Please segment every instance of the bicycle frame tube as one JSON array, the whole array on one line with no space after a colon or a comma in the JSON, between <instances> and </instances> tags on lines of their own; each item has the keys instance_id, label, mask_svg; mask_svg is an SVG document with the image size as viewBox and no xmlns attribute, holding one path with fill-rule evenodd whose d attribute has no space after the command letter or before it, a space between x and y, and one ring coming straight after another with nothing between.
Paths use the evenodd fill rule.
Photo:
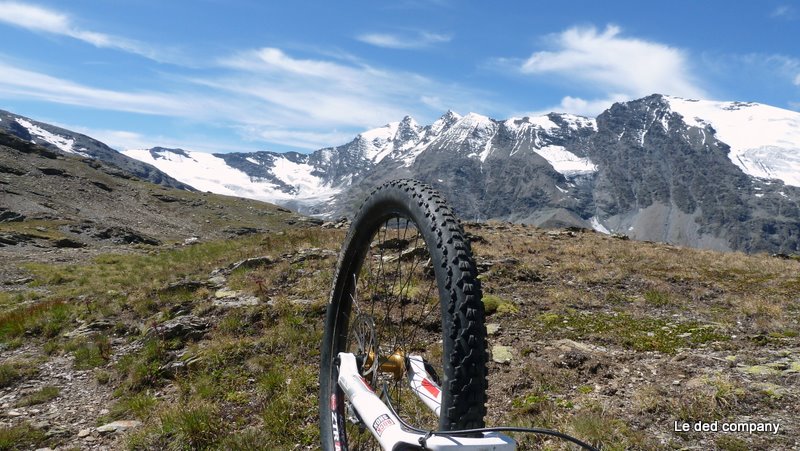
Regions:
<instances>
[{"instance_id":1,"label":"bicycle frame tube","mask_svg":"<svg viewBox=\"0 0 800 451\"><path fill-rule=\"evenodd\" d=\"M350 353L339 353L339 368L338 383L360 418L384 450L409 449L421 449L420 440L426 435L404 429L400 421L372 390L358 372L355 356ZM516 443L511 438L499 433L484 433L482 437L454 437L435 435L425 439L426 449L434 451L516 451ZM409 356L410 365L408 377L411 388L429 408L438 414L441 407L441 390L431 379L425 370L422 358L418 356Z\"/></svg>"}]
</instances>

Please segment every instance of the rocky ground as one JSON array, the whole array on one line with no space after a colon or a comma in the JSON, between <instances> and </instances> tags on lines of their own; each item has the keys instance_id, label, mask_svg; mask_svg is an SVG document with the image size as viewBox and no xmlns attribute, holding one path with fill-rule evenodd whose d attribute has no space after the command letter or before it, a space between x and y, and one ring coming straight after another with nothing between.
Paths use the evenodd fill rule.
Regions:
<instances>
[{"instance_id":1,"label":"rocky ground","mask_svg":"<svg viewBox=\"0 0 800 451\"><path fill-rule=\"evenodd\" d=\"M327 223L324 227L296 229L186 245L67 249L6 247L0 250L4 263L0 285L0 449L185 449L315 449L318 442L317 377L323 310L346 223ZM468 225L483 284L491 356L488 424L550 427L570 433L608 449L800 449L800 431L797 427L800 371L800 263L796 259L694 250L655 243L642 243L582 230L544 230L496 223ZM700 421L712 424L778 424L778 432L675 431L675 427ZM521 449L571 449L556 440L518 436Z\"/></svg>"}]
</instances>

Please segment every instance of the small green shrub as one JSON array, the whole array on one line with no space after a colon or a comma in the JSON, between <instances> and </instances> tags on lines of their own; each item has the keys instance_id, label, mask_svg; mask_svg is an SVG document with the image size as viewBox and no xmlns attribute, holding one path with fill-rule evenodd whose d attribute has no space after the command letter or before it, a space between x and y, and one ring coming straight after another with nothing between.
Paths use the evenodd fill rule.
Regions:
<instances>
[{"instance_id":1,"label":"small green shrub","mask_svg":"<svg viewBox=\"0 0 800 451\"><path fill-rule=\"evenodd\" d=\"M489 315L495 313L501 314L508 313L516 313L519 311L517 306L513 304L513 303L498 296L490 294L484 294L482 298L486 314Z\"/></svg>"},{"instance_id":2,"label":"small green shrub","mask_svg":"<svg viewBox=\"0 0 800 451\"><path fill-rule=\"evenodd\" d=\"M6 387L10 385L20 377L20 375L16 368L12 364L4 363L0 365L0 388Z\"/></svg>"},{"instance_id":3,"label":"small green shrub","mask_svg":"<svg viewBox=\"0 0 800 451\"><path fill-rule=\"evenodd\" d=\"M56 398L60 395L60 391L57 387L51 386L45 386L39 390L21 398L15 403L15 407L25 407L44 403Z\"/></svg>"},{"instance_id":4,"label":"small green shrub","mask_svg":"<svg viewBox=\"0 0 800 451\"><path fill-rule=\"evenodd\" d=\"M0 427L0 450L16 450L33 449L44 443L46 439L45 432L34 428L30 425L26 423L20 425L9 427Z\"/></svg>"},{"instance_id":5,"label":"small green shrub","mask_svg":"<svg viewBox=\"0 0 800 451\"><path fill-rule=\"evenodd\" d=\"M656 290L649 290L644 293L644 298L647 303L653 306L658 307L664 307L670 305L670 300L669 295L663 292Z\"/></svg>"},{"instance_id":6,"label":"small green shrub","mask_svg":"<svg viewBox=\"0 0 800 451\"><path fill-rule=\"evenodd\" d=\"M105 364L110 359L111 351L111 347L108 337L100 334L89 339L85 338L81 338L74 340L66 345L66 350L73 353L75 359L74 363L75 369L91 369Z\"/></svg>"}]
</instances>

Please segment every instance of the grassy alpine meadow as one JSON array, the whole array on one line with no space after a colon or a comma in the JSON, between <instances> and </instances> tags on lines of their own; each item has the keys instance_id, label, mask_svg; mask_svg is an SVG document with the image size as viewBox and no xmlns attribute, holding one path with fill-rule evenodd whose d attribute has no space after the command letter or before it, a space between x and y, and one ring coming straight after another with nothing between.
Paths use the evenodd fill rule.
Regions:
<instances>
[{"instance_id":1,"label":"grassy alpine meadow","mask_svg":"<svg viewBox=\"0 0 800 451\"><path fill-rule=\"evenodd\" d=\"M797 427L800 367L800 261L767 256L716 252L624 240L588 231L544 230L516 225L489 223L467 225L479 269L487 315L489 349L496 358L503 350L509 357L490 362L488 424L547 427L567 432L606 449L759 449L792 447L800 438ZM79 264L29 263L24 268L33 278L22 290L0 292L0 335L5 359L0 365L0 386L9 390L25 381L36 381L49 362L68 361L72 372L83 375L110 400L94 418L94 427L117 420L137 420L142 424L114 435L113 447L125 449L314 449L318 447L317 381L324 312L344 230L308 228L181 246L165 246L121 254L105 254ZM50 434L23 418L0 428L0 449L81 444L75 430L63 435ZM780 424L778 433L722 434L673 431L674 422L770 422ZM44 408L69 395L69 387L45 384L13 401L21 409ZM572 449L554 439L517 435L521 449Z\"/></svg>"}]
</instances>

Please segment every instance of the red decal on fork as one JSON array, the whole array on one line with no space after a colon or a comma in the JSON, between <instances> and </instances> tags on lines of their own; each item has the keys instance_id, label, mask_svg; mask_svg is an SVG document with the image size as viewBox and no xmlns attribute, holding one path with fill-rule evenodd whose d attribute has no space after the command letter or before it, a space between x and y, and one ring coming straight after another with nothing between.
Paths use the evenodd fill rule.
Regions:
<instances>
[{"instance_id":1,"label":"red decal on fork","mask_svg":"<svg viewBox=\"0 0 800 451\"><path fill-rule=\"evenodd\" d=\"M438 388L426 378L423 378L421 384L433 397L437 397L440 393L440 389Z\"/></svg>"},{"instance_id":2,"label":"red decal on fork","mask_svg":"<svg viewBox=\"0 0 800 451\"><path fill-rule=\"evenodd\" d=\"M362 382L369 391L374 392L374 391L366 380L365 378L361 377L360 378Z\"/></svg>"}]
</instances>

